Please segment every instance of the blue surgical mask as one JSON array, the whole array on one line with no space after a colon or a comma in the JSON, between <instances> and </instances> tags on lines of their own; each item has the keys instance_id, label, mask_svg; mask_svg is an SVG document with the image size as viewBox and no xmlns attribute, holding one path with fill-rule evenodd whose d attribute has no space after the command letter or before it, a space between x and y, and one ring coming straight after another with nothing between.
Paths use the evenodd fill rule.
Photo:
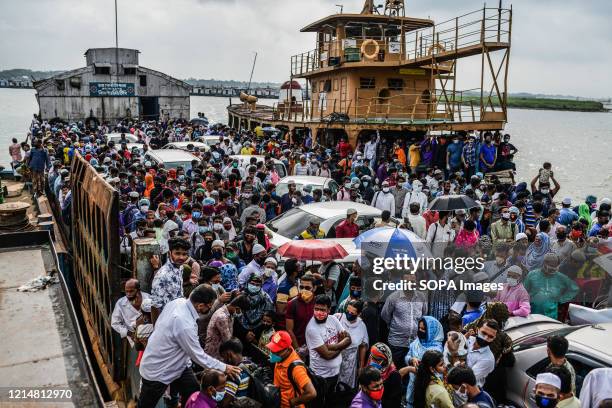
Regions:
<instances>
[{"instance_id":1,"label":"blue surgical mask","mask_svg":"<svg viewBox=\"0 0 612 408\"><path fill-rule=\"evenodd\" d=\"M225 394L225 390L221 391L222 392L216 391L216 392L213 398L216 402L221 402L224 398Z\"/></svg>"},{"instance_id":2,"label":"blue surgical mask","mask_svg":"<svg viewBox=\"0 0 612 408\"><path fill-rule=\"evenodd\" d=\"M445 379L444 378L443 374L439 372L435 372L434 375L437 379L441 380Z\"/></svg>"},{"instance_id":3,"label":"blue surgical mask","mask_svg":"<svg viewBox=\"0 0 612 408\"><path fill-rule=\"evenodd\" d=\"M281 356L275 353L271 352L270 351L269 360L272 363L278 363L282 361L283 360Z\"/></svg>"},{"instance_id":4,"label":"blue surgical mask","mask_svg":"<svg viewBox=\"0 0 612 408\"><path fill-rule=\"evenodd\" d=\"M360 290L355 290L351 291L351 296L356 298L360 298L362 293L362 291Z\"/></svg>"},{"instance_id":5,"label":"blue surgical mask","mask_svg":"<svg viewBox=\"0 0 612 408\"><path fill-rule=\"evenodd\" d=\"M193 211L195 212L192 212L192 217L193 219L197 219L201 218L201 212L197 211Z\"/></svg>"},{"instance_id":6,"label":"blue surgical mask","mask_svg":"<svg viewBox=\"0 0 612 408\"><path fill-rule=\"evenodd\" d=\"M247 284L247 289L249 293L254 294L258 293L261 291L261 287L256 285L251 284Z\"/></svg>"}]
</instances>

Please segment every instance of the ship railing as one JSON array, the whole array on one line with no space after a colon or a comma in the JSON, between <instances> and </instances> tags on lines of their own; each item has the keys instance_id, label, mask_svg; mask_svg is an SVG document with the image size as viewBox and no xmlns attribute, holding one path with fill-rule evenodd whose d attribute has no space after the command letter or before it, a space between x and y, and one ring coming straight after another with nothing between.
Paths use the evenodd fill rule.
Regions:
<instances>
[{"instance_id":1,"label":"ship railing","mask_svg":"<svg viewBox=\"0 0 612 408\"><path fill-rule=\"evenodd\" d=\"M459 57L464 56L462 52L492 44L502 47L509 46L511 38L512 9L483 7L483 8L437 24L433 26L413 31L404 34L404 41L398 36L369 36L365 38L349 38L320 42L318 48L292 56L291 61L291 75L300 76L318 70L354 62L372 62L373 64L388 63L401 65L416 61L425 64L438 55L449 54ZM363 41L374 39L378 43L379 53L375 58L367 58L361 51ZM473 55L466 51L465 55Z\"/></svg>"},{"instance_id":2,"label":"ship railing","mask_svg":"<svg viewBox=\"0 0 612 408\"><path fill-rule=\"evenodd\" d=\"M273 104L272 111L265 112L271 115L271 119L293 122L325 121L329 119L333 113L345 114L351 122L369 122L400 121L417 122L421 121L458 123L459 122L478 122L488 120L505 121L505 112L499 107L500 101L493 97L483 98L482 103L480 97L480 89L474 89L455 91L437 89L433 92L413 93L406 93L385 97L374 96L370 97L357 96L356 102L337 99L314 99L296 104L292 106L287 104Z\"/></svg>"}]
</instances>

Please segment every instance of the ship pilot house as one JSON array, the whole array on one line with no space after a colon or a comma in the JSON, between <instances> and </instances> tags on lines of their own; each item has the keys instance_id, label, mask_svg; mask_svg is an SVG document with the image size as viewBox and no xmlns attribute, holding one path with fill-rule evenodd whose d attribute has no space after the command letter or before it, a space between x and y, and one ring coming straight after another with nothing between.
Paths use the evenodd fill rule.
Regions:
<instances>
[{"instance_id":1,"label":"ship pilot house","mask_svg":"<svg viewBox=\"0 0 612 408\"><path fill-rule=\"evenodd\" d=\"M433 130L452 132L503 129L506 119L507 78L510 49L512 10L500 7L482 9L436 24L432 20L407 16L409 10L403 0L388 0L382 5L375 5L373 0L366 0L360 13L335 13L303 27L300 32L314 33L314 49L292 56L290 67L290 83L301 80L303 90L293 89L274 106L251 104L235 104L228 107L230 126L253 129L257 125L274 126L296 135L310 131L316 138L333 143L340 137L346 136L352 144L378 131L387 137L403 137L422 136ZM469 72L464 82L459 82L459 62L467 61L464 70ZM293 93L303 92L309 97L297 108Z\"/></svg>"}]
</instances>

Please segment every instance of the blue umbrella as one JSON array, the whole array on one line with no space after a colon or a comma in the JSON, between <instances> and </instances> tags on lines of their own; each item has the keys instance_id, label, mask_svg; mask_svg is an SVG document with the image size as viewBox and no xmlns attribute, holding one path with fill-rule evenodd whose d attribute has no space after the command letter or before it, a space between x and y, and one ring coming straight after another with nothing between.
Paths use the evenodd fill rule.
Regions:
<instances>
[{"instance_id":1,"label":"blue umbrella","mask_svg":"<svg viewBox=\"0 0 612 408\"><path fill-rule=\"evenodd\" d=\"M420 256L430 256L429 251L426 246L424 241L410 230L390 227L380 227L366 231L354 239L355 245L363 251L370 252L380 257L394 258L396 255L405 256L412 258L416 258Z\"/></svg>"}]
</instances>

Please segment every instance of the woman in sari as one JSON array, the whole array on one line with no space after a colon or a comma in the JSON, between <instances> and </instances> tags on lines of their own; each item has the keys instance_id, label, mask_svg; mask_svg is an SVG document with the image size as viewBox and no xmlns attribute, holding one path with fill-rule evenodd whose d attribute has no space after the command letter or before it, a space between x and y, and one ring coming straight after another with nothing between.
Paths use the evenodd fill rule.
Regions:
<instances>
[{"instance_id":1,"label":"woman in sari","mask_svg":"<svg viewBox=\"0 0 612 408\"><path fill-rule=\"evenodd\" d=\"M148 172L145 176L145 186L144 197L150 199L151 190L154 188L154 178L152 174Z\"/></svg>"},{"instance_id":2,"label":"woman in sari","mask_svg":"<svg viewBox=\"0 0 612 408\"><path fill-rule=\"evenodd\" d=\"M527 269L527 271L531 271L542 267L546 253L550 252L550 239L548 235L543 232L539 232L536 236L533 243L531 243L527 250L524 260L524 265Z\"/></svg>"},{"instance_id":3,"label":"woman in sari","mask_svg":"<svg viewBox=\"0 0 612 408\"><path fill-rule=\"evenodd\" d=\"M588 223L587 231L590 231L592 224L592 220L590 212L591 211L589 207L586 203L583 203L578 206L579 217L587 221Z\"/></svg>"}]
</instances>

